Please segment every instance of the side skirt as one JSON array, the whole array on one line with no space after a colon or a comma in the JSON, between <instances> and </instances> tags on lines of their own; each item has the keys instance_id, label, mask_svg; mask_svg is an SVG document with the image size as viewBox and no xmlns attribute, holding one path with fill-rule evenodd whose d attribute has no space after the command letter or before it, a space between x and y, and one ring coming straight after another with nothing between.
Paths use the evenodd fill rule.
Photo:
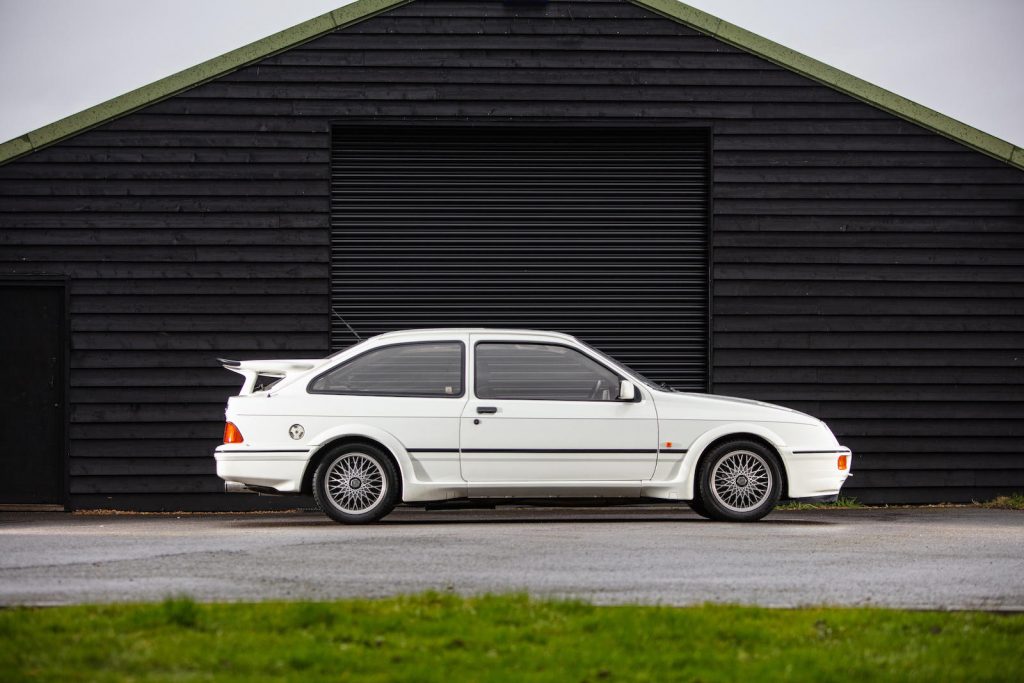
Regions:
<instances>
[{"instance_id":1,"label":"side skirt","mask_svg":"<svg viewBox=\"0 0 1024 683\"><path fill-rule=\"evenodd\" d=\"M427 510L486 509L495 509L499 506L562 507L606 507L629 506L672 505L678 506L685 501L644 498L561 498L468 498L425 503L406 503L403 507L420 507Z\"/></svg>"}]
</instances>

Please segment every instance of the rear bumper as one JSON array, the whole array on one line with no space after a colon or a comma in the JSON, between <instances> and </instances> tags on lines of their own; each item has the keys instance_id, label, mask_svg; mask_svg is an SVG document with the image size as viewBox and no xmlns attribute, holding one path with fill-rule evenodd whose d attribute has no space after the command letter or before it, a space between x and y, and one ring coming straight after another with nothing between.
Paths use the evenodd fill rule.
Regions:
<instances>
[{"instance_id":1,"label":"rear bumper","mask_svg":"<svg viewBox=\"0 0 1024 683\"><path fill-rule=\"evenodd\" d=\"M837 497L843 485L850 475L852 464L852 455L849 449L839 448L823 451L806 451L799 449L780 451L785 463L788 482L788 490L784 495L789 498L798 499ZM837 467L840 456L846 456L846 468L841 470Z\"/></svg>"},{"instance_id":2,"label":"rear bumper","mask_svg":"<svg viewBox=\"0 0 1024 683\"><path fill-rule=\"evenodd\" d=\"M220 447L215 451L217 475L226 482L256 487L270 488L283 493L297 493L301 491L302 480L310 455L309 451L264 451L256 452L246 449Z\"/></svg>"}]
</instances>

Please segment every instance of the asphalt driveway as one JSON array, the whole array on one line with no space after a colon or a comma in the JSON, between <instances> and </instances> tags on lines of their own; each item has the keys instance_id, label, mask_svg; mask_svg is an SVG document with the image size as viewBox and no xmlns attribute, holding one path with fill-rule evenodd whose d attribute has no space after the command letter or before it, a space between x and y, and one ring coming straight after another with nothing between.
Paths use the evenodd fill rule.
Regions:
<instances>
[{"instance_id":1,"label":"asphalt driveway","mask_svg":"<svg viewBox=\"0 0 1024 683\"><path fill-rule=\"evenodd\" d=\"M524 591L543 596L574 596L598 603L644 602L683 605L708 601L780 606L819 604L868 605L947 609L1024 610L1024 512L963 508L875 509L775 512L762 523L743 525L708 522L675 505L637 508L573 509L506 508L495 511L396 511L382 523L364 527L342 527L315 513L227 515L92 515L0 512L0 605L158 600L176 594L207 600L321 599L416 592L429 589L467 593Z\"/></svg>"}]
</instances>

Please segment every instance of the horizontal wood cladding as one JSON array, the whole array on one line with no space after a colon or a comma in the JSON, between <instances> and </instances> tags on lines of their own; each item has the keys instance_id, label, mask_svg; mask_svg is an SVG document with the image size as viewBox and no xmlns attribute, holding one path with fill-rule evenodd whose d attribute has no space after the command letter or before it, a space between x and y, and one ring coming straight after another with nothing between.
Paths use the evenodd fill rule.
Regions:
<instances>
[{"instance_id":1,"label":"horizontal wood cladding","mask_svg":"<svg viewBox=\"0 0 1024 683\"><path fill-rule=\"evenodd\" d=\"M712 129L713 390L785 404L824 418L856 456L848 493L873 503L979 499L1024 488L1020 417L1024 402L1024 173L816 83L623 1L560 1L522 5L493 1L419 0L271 58L0 167L0 273L63 273L71 279L71 502L84 507L126 506L167 509L281 505L269 498L219 495L210 455L220 433L224 401L239 385L213 358L320 356L328 347L330 129L343 124L682 127ZM411 191L389 229L396 257L408 261L410 278L421 277L426 304L439 275L419 272L409 248L423 197ZM599 210L580 210L576 231L613 228ZM371 188L383 164L368 156L351 180ZM618 181L591 173L595 196ZM544 230L544 196L526 198L537 207L538 230ZM563 175L589 166L583 158L565 160ZM427 157L417 166L446 181Z\"/></svg>"}]
</instances>

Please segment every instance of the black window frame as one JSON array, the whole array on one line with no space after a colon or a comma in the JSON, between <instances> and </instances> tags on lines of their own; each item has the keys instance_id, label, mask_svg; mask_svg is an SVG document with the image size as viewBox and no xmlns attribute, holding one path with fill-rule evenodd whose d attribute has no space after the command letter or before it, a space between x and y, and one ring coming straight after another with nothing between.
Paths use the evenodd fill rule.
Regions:
<instances>
[{"instance_id":1,"label":"black window frame","mask_svg":"<svg viewBox=\"0 0 1024 683\"><path fill-rule=\"evenodd\" d=\"M622 403L638 403L644 399L637 382L619 371L610 367L600 359L575 346L565 343L529 340L489 339L473 341L474 380L473 385L473 398L482 401L547 401L570 402L583 402L607 404ZM624 380L631 382L635 386L634 398L628 402L615 398L607 401L599 399L569 399L547 398L488 398L482 397L477 393L479 372L477 371L478 357L477 347L481 344L504 344L515 345L526 344L550 346L565 348L581 354L617 377L620 383Z\"/></svg>"},{"instance_id":2,"label":"black window frame","mask_svg":"<svg viewBox=\"0 0 1024 683\"><path fill-rule=\"evenodd\" d=\"M370 397L396 397L413 398L452 399L461 398L466 395L467 354L466 344L463 340L447 339L407 342L402 342L374 347L345 360L320 373L309 381L306 386L306 394ZM457 344L460 352L460 393L456 394L391 393L378 393L350 392L314 389L313 385L325 376L368 354L387 349L405 346L424 345L434 345L436 344Z\"/></svg>"}]
</instances>

